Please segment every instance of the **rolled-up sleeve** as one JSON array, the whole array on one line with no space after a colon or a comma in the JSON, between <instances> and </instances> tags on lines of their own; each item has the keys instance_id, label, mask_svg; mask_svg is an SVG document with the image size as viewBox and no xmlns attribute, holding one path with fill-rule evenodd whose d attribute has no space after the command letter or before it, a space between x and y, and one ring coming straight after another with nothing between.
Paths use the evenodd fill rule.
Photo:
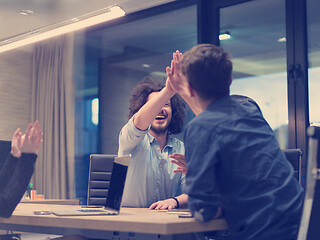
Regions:
<instances>
[{"instance_id":1,"label":"rolled-up sleeve","mask_svg":"<svg viewBox=\"0 0 320 240\"><path fill-rule=\"evenodd\" d=\"M147 130L140 130L136 128L133 122L134 116L133 117L129 119L128 123L122 128L119 134L119 146L118 155L121 156L130 153L131 150L136 147L143 138L148 132L150 128L150 125Z\"/></svg>"},{"instance_id":2,"label":"rolled-up sleeve","mask_svg":"<svg viewBox=\"0 0 320 240\"><path fill-rule=\"evenodd\" d=\"M188 169L186 179L186 187L185 185L186 192L189 196L188 205L194 217L198 220L203 222L210 221L216 214L221 203L220 200L220 195L217 190L216 171L215 172L217 162L218 162L216 149L220 149L215 145L217 141L214 141L214 135L209 133L205 127L190 125L186 128L185 137L186 159Z\"/></svg>"}]
</instances>

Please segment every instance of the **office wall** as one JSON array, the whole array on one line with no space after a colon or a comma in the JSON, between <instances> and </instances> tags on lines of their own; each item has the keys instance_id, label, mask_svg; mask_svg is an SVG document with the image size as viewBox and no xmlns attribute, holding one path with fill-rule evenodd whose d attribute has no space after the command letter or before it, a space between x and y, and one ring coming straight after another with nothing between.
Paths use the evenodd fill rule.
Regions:
<instances>
[{"instance_id":1,"label":"office wall","mask_svg":"<svg viewBox=\"0 0 320 240\"><path fill-rule=\"evenodd\" d=\"M99 93L100 101L100 122L101 144L102 153L113 154L117 154L118 148L118 136L121 129L124 126L128 119L129 98L131 95L133 89L136 85L148 73L111 66L107 63L102 61L100 73L100 89Z\"/></svg>"},{"instance_id":2,"label":"office wall","mask_svg":"<svg viewBox=\"0 0 320 240\"><path fill-rule=\"evenodd\" d=\"M30 109L31 111L31 100L32 78L32 56L31 52L13 50L0 54L0 140L11 140L13 132L19 127L24 131L31 118Z\"/></svg>"}]
</instances>

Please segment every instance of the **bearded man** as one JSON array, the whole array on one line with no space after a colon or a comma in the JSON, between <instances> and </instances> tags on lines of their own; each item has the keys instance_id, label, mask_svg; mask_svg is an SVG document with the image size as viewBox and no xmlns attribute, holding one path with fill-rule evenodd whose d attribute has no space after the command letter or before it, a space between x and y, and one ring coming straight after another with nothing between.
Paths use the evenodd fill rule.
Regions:
<instances>
[{"instance_id":1,"label":"bearded man","mask_svg":"<svg viewBox=\"0 0 320 240\"><path fill-rule=\"evenodd\" d=\"M182 132L185 115L185 106L181 98L177 96L171 86L155 81L149 77L145 77L135 88L129 101L130 105L129 121L122 129L119 135L119 144L118 155L132 154L132 156L128 170L122 202L122 206L135 207L148 207L151 209L170 209L182 207L187 207L187 195L182 193L185 182L185 175L177 171L177 166L171 162L170 158L175 158L174 153L183 154L185 150L183 142L170 135Z\"/></svg>"}]
</instances>

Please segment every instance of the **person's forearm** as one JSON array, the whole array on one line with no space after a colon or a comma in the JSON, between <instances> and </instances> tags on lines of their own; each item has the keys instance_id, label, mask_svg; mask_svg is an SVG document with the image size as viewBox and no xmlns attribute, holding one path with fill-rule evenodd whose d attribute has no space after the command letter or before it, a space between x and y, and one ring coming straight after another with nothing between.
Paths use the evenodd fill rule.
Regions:
<instances>
[{"instance_id":1,"label":"person's forearm","mask_svg":"<svg viewBox=\"0 0 320 240\"><path fill-rule=\"evenodd\" d=\"M175 93L176 92L171 91L166 87L165 87L154 97L149 100L146 104L144 104L134 117L134 124L138 129L142 130L146 130L149 126L154 120L157 115L158 115L162 108L171 98Z\"/></svg>"},{"instance_id":2,"label":"person's forearm","mask_svg":"<svg viewBox=\"0 0 320 240\"><path fill-rule=\"evenodd\" d=\"M177 93L181 96L191 109L196 116L200 114L202 112L201 108L194 103L194 101L192 101L191 93L186 83L184 86L177 89Z\"/></svg>"},{"instance_id":3,"label":"person's forearm","mask_svg":"<svg viewBox=\"0 0 320 240\"><path fill-rule=\"evenodd\" d=\"M186 194L182 194L176 197L179 202L179 208L187 208L188 206L188 195Z\"/></svg>"},{"instance_id":4,"label":"person's forearm","mask_svg":"<svg viewBox=\"0 0 320 240\"><path fill-rule=\"evenodd\" d=\"M0 194L0 200L2 208L0 212L0 216L6 218L10 217L16 206L19 202L26 190L34 170L34 166L37 156L36 154L30 153L27 154L23 153L17 164L15 168L8 179L4 189L3 188Z\"/></svg>"},{"instance_id":5,"label":"person's forearm","mask_svg":"<svg viewBox=\"0 0 320 240\"><path fill-rule=\"evenodd\" d=\"M9 154L7 158L0 171L0 192L2 192L6 186L12 173L17 165L19 159L15 157L11 154Z\"/></svg>"},{"instance_id":6,"label":"person's forearm","mask_svg":"<svg viewBox=\"0 0 320 240\"><path fill-rule=\"evenodd\" d=\"M184 94L180 94L179 92L180 95L188 105L195 115L198 116L202 111L200 107L195 104L193 103L195 102L191 101L189 97Z\"/></svg>"}]
</instances>

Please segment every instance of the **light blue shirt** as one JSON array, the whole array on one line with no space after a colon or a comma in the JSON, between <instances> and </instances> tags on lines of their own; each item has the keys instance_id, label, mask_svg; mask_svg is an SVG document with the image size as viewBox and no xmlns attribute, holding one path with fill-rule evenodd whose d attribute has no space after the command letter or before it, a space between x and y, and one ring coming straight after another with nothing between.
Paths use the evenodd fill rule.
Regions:
<instances>
[{"instance_id":1,"label":"light blue shirt","mask_svg":"<svg viewBox=\"0 0 320 240\"><path fill-rule=\"evenodd\" d=\"M167 144L161 153L161 150L158 141L149 133L149 129L142 131L136 128L133 123L133 117L128 122L122 129L119 135L119 146L118 155L121 156L127 154L131 154L132 156L129 166L122 201L122 206L137 207L149 207L152 203L182 194L182 189L185 183L185 176L180 173L173 173L173 170L177 169L176 165L170 162L169 154L178 153L184 154L185 151L183 142L169 135L168 134Z\"/></svg>"}]
</instances>

